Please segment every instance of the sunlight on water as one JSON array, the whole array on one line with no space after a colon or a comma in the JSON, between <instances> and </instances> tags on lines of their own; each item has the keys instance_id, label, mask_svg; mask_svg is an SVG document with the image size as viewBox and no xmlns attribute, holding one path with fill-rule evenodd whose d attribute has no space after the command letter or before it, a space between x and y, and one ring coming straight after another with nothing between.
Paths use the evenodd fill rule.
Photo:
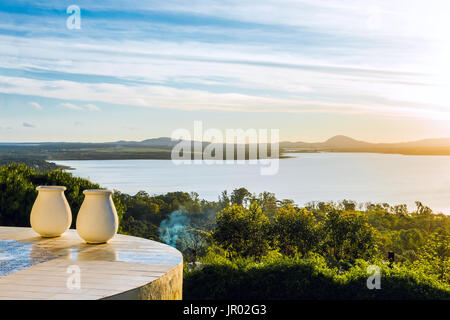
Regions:
<instances>
[{"instance_id":1,"label":"sunlight on water","mask_svg":"<svg viewBox=\"0 0 450 320\"><path fill-rule=\"evenodd\" d=\"M280 199L294 199L299 205L312 201L336 201L347 199L362 202L388 203L392 205L406 203L412 210L415 201L420 201L434 210L450 214L450 156L410 156L383 154L345 153L305 153L295 154L296 158L284 159L280 160L280 170L275 176L261 176L258 165L175 165L169 160L119 160L97 161L58 161L58 163L70 166L77 170L71 171L77 176L87 178L103 186L131 194L144 190L151 194L157 194L176 191L197 192L202 199L216 200L222 191L245 186L252 194L266 191L273 192Z\"/></svg>"}]
</instances>

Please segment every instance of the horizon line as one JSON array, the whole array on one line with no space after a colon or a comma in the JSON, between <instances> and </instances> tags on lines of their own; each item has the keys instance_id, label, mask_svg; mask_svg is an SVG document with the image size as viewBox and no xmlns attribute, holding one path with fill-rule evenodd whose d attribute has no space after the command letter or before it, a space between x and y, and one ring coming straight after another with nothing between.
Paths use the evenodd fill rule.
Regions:
<instances>
[{"instance_id":1,"label":"horizon line","mask_svg":"<svg viewBox=\"0 0 450 320\"><path fill-rule=\"evenodd\" d=\"M54 144L60 143L62 144L66 143L67 144L96 144L117 143L121 142L130 143L141 143L148 140L153 140L162 139L166 138L172 141L182 140L184 139L171 139L171 137L165 136L156 137L148 138L141 140L124 140L124 139L112 141L16 141L10 142L4 141L0 141L0 145L28 144L47 144L45 143ZM279 143L323 143L335 138L339 137L346 138L359 142L374 144L390 144L407 143L424 141L429 140L439 140L450 139L450 137L426 138L419 139L415 140L397 141L385 142L373 142L362 140L356 139L350 136L342 135L335 135L331 137L322 141L290 140L280 140ZM201 142L207 142L212 143L211 141L201 140ZM191 139L185 141L199 141L197 140Z\"/></svg>"}]
</instances>

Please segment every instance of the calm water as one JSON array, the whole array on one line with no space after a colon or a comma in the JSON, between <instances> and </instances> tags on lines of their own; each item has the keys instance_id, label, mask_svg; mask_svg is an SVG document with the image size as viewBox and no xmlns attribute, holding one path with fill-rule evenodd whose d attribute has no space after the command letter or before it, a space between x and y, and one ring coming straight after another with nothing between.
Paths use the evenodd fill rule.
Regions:
<instances>
[{"instance_id":1,"label":"calm water","mask_svg":"<svg viewBox=\"0 0 450 320\"><path fill-rule=\"evenodd\" d=\"M274 192L279 199L292 199L300 205L310 201L323 201L349 199L359 202L386 202L392 205L406 203L412 210L415 201L420 201L434 210L450 214L450 156L413 156L355 153L320 153L306 154L293 154L295 158L280 160L278 174L271 176L261 176L259 165L205 165L176 165L166 160L119 160L97 161L57 161L77 169L72 172L77 176L89 179L106 187L116 189L133 195L140 190L144 190L151 194L157 194L174 191L197 192L202 199L217 200L219 194L224 190L230 191L235 188L245 187L252 193L267 191Z\"/></svg>"}]
</instances>

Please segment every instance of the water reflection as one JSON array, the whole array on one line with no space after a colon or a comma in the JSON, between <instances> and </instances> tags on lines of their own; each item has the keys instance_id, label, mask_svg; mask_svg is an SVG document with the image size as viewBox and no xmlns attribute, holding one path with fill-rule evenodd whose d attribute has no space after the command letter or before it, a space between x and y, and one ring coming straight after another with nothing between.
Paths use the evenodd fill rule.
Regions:
<instances>
[{"instance_id":1,"label":"water reflection","mask_svg":"<svg viewBox=\"0 0 450 320\"><path fill-rule=\"evenodd\" d=\"M4 276L15 272L21 270L28 268L34 264L39 263L34 260L30 259L30 253L32 249L32 245L27 243L22 243L18 241L14 240L0 240L0 276Z\"/></svg>"},{"instance_id":2,"label":"water reflection","mask_svg":"<svg viewBox=\"0 0 450 320\"><path fill-rule=\"evenodd\" d=\"M118 261L131 262L136 262L155 265L175 265L180 263L182 259L181 256L169 254L159 253L154 253L142 252L131 250L118 250Z\"/></svg>"},{"instance_id":3,"label":"water reflection","mask_svg":"<svg viewBox=\"0 0 450 320\"><path fill-rule=\"evenodd\" d=\"M69 259L75 261L115 261L147 264L156 265L174 265L179 264L182 260L182 256L176 251L166 251L167 249L143 247L136 245L133 246L113 243L98 245L91 245L83 243L71 243L39 238L35 238L22 241L14 240L0 240L0 277L22 270L26 269L38 264L59 258L60 259Z\"/></svg>"},{"instance_id":4,"label":"water reflection","mask_svg":"<svg viewBox=\"0 0 450 320\"><path fill-rule=\"evenodd\" d=\"M70 249L66 247L53 247L46 245L42 245L38 243L33 243L31 251L29 255L31 261L35 264L51 260L57 258L70 258Z\"/></svg>"},{"instance_id":5,"label":"water reflection","mask_svg":"<svg viewBox=\"0 0 450 320\"><path fill-rule=\"evenodd\" d=\"M113 246L105 245L87 245L90 247L85 247L84 250L78 251L76 260L83 261L117 261L117 252Z\"/></svg>"}]
</instances>

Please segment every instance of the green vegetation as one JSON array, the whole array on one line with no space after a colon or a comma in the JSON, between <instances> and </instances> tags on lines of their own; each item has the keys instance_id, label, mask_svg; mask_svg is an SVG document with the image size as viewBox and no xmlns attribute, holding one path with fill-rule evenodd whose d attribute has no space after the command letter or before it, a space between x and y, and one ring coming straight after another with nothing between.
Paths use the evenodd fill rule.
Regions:
<instances>
[{"instance_id":1,"label":"green vegetation","mask_svg":"<svg viewBox=\"0 0 450 320\"><path fill-rule=\"evenodd\" d=\"M371 264L363 260L357 260L351 268L343 272L336 267L332 268L328 266L324 258L318 255L286 257L278 253L270 254L257 262L251 259L242 259L229 260L223 257L219 259L217 253L205 258L206 264L200 268L194 271L187 270L184 282L184 298L189 299L211 299L215 300L226 299L253 299L257 300L294 299L303 299L312 300L316 299L339 300L366 299L450 299L450 286L413 269L400 266L391 269L380 262L381 276L381 290L368 290L366 284L368 275L366 270Z\"/></svg>"},{"instance_id":2,"label":"green vegetation","mask_svg":"<svg viewBox=\"0 0 450 320\"><path fill-rule=\"evenodd\" d=\"M119 144L97 143L40 143L29 145L0 145L0 158L8 160L22 159L33 160L107 160L134 159L162 159L166 160L171 159L171 148L140 146L124 146Z\"/></svg>"},{"instance_id":3,"label":"green vegetation","mask_svg":"<svg viewBox=\"0 0 450 320\"><path fill-rule=\"evenodd\" d=\"M405 205L395 206L368 203L361 205L345 200L339 203L312 202L301 208L290 200L279 200L268 191L255 196L243 187L230 193L223 192L216 201L201 200L196 193L174 192L161 195L150 195L142 191L132 196L115 191L114 199L121 221L119 232L165 242L174 246L183 252L185 263L184 296L190 299L450 299L450 216L436 214L418 201L416 209L410 213ZM22 164L8 164L0 168L0 225L15 226L29 226L29 215L37 193L35 189L38 185L67 185L66 195L75 219L84 197L81 191L101 186L59 170L41 172ZM381 272L381 290L369 290L366 285L368 265L377 265ZM395 262L388 261L388 252L395 252Z\"/></svg>"},{"instance_id":4,"label":"green vegetation","mask_svg":"<svg viewBox=\"0 0 450 320\"><path fill-rule=\"evenodd\" d=\"M26 164L30 164L30 161L43 160L55 161L56 160L116 160L147 159L168 160L172 160L172 149L179 141L173 141L169 138L163 138L163 142L158 139L153 139L141 142L123 142L101 143L46 143L24 144L0 144L0 159L4 159L4 161L12 162L18 159L25 159ZM244 151L245 159L250 159L249 146L245 144ZM234 149L234 158L237 159L237 145L229 146ZM226 156L226 145L223 145L223 153L224 161ZM206 142L202 144L204 149L210 144ZM194 152L191 152L191 159L194 159ZM268 146L268 154L270 154L270 146ZM259 152L256 157L259 158ZM188 149L183 152L188 152ZM192 143L192 150L194 150Z\"/></svg>"},{"instance_id":5,"label":"green vegetation","mask_svg":"<svg viewBox=\"0 0 450 320\"><path fill-rule=\"evenodd\" d=\"M0 159L0 166L1 166L14 163L21 163L33 168L37 171L42 172L50 171L55 170L70 169L69 167L55 164L55 163L44 161L46 160L32 159L27 158L29 159L13 158L15 159Z\"/></svg>"},{"instance_id":6,"label":"green vegetation","mask_svg":"<svg viewBox=\"0 0 450 320\"><path fill-rule=\"evenodd\" d=\"M356 210L356 203L345 201L338 203L312 203L300 209L288 201L280 201L275 214L270 219L255 201L247 207L231 203L218 214L216 227L210 232L209 247L205 249L205 255L199 259L200 264L187 264L185 271L185 298L190 299L450 299L450 217L440 214L433 214L430 209L418 202L415 212L407 212L405 206L391 207L386 204L376 205L367 203L364 210ZM379 266L381 273L382 290L369 290L366 285L369 264ZM395 263L390 263L387 259L390 250L398 254Z\"/></svg>"}]
</instances>

